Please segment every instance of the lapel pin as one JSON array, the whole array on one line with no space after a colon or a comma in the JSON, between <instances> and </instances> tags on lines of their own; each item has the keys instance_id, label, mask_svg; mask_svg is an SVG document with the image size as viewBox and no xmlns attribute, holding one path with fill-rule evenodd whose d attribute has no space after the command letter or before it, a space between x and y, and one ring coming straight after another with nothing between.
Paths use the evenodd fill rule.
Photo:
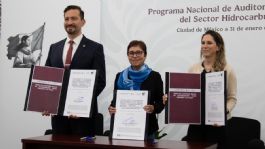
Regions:
<instances>
[{"instance_id":1,"label":"lapel pin","mask_svg":"<svg viewBox=\"0 0 265 149\"><path fill-rule=\"evenodd\" d=\"M86 47L85 43L83 46L84 47Z\"/></svg>"}]
</instances>

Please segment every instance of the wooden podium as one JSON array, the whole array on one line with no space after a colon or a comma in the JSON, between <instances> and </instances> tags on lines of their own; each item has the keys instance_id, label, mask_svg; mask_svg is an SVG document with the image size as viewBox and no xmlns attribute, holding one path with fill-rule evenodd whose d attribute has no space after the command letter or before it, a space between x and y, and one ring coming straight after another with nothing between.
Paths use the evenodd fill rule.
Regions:
<instances>
[{"instance_id":1,"label":"wooden podium","mask_svg":"<svg viewBox=\"0 0 265 149\"><path fill-rule=\"evenodd\" d=\"M80 141L80 136L75 136L53 135L44 135L46 136L42 136L22 139L21 140L23 144L23 149L86 149L90 148L95 149L103 149L109 148L122 149L126 148L127 149L135 149L133 148L142 149L151 149L149 148L156 149L210 149L216 149L217 145L216 144L214 145L209 143L195 142L192 143L183 141L161 140L155 143L148 142L144 141L124 140L111 140L107 137L103 136L96 136L96 139L92 142L88 142Z\"/></svg>"}]
</instances>

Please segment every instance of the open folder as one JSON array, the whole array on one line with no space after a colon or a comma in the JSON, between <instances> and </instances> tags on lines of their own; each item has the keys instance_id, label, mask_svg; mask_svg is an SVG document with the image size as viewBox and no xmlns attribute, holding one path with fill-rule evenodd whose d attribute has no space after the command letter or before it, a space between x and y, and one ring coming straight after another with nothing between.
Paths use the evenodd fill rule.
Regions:
<instances>
[{"instance_id":1,"label":"open folder","mask_svg":"<svg viewBox=\"0 0 265 149\"><path fill-rule=\"evenodd\" d=\"M219 72L203 73L186 73L166 72L166 92L168 95L168 103L165 109L165 123L178 123L201 124L212 125L217 124L221 126L226 124L226 73L224 70Z\"/></svg>"},{"instance_id":2,"label":"open folder","mask_svg":"<svg viewBox=\"0 0 265 149\"><path fill-rule=\"evenodd\" d=\"M42 112L47 111L52 114L65 115L63 116L75 115L79 117L90 117L92 113L91 112L95 101L95 87L97 75L96 70L81 70L77 69L67 70L60 68L41 66L32 66L30 75L29 80L27 93L24 107L24 111L29 111Z\"/></svg>"}]
</instances>

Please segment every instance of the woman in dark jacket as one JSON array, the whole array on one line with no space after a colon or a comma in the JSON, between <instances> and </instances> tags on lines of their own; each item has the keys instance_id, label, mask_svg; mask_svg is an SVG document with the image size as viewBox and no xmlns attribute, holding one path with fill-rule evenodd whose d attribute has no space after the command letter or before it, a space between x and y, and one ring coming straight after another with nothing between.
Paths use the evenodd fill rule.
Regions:
<instances>
[{"instance_id":1,"label":"woman in dark jacket","mask_svg":"<svg viewBox=\"0 0 265 149\"><path fill-rule=\"evenodd\" d=\"M147 55L146 44L142 41L133 40L129 44L127 48L127 53L128 59L131 65L127 68L117 74L115 80L114 90L145 90L149 91L150 95L150 100L149 104L143 107L145 111L149 114L148 124L147 129L148 139L155 139L155 134L159 128L157 119L156 114L160 113L164 108L163 99L162 101L163 91L163 82L161 76L158 72L154 71L150 68L144 63ZM113 115L116 111L115 104L115 99L113 99L109 108L109 113Z\"/></svg>"}]
</instances>

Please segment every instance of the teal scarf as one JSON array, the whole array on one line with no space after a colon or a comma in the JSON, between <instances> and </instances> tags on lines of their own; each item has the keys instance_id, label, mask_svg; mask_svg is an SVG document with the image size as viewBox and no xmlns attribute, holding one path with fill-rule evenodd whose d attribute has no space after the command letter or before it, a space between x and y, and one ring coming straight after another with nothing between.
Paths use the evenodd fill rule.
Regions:
<instances>
[{"instance_id":1,"label":"teal scarf","mask_svg":"<svg viewBox=\"0 0 265 149\"><path fill-rule=\"evenodd\" d=\"M118 87L118 89L125 90L140 90L140 87L143 81L145 81L148 77L152 70L145 64L139 69L141 70L133 70L131 66L127 68L123 71L122 71L120 75L117 83Z\"/></svg>"}]
</instances>

